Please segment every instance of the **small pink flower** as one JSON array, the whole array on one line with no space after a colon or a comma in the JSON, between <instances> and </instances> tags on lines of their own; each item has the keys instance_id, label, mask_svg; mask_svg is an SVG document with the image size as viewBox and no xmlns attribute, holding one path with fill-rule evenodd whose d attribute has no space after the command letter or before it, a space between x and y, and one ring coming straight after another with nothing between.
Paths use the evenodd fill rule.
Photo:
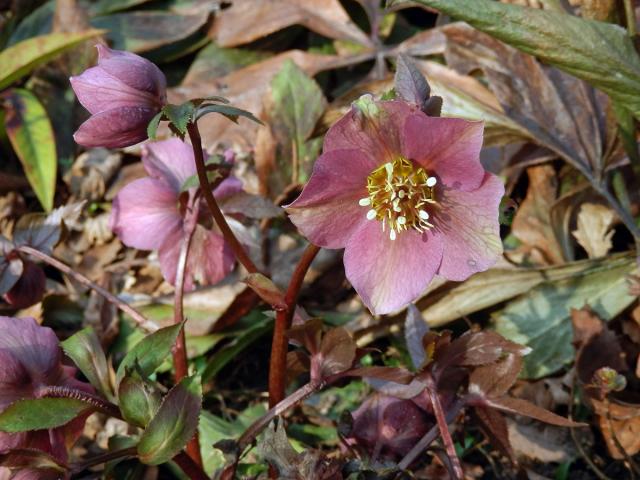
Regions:
<instances>
[{"instance_id":1,"label":"small pink flower","mask_svg":"<svg viewBox=\"0 0 640 480\"><path fill-rule=\"evenodd\" d=\"M192 290L195 281L204 284L214 284L221 280L233 269L234 261L233 253L220 234L197 223L201 209L201 196L196 197L196 188L192 188L187 192L180 191L186 179L196 174L195 164L192 147L176 138L150 143L143 147L143 165L150 176L133 181L121 190L114 199L110 221L110 226L125 245L144 250L158 250L162 274L167 281L174 285L180 249L186 230L195 228L190 246L185 276L185 289ZM228 177L215 189L214 196L220 201L242 190L241 182L234 177Z\"/></svg>"},{"instance_id":2,"label":"small pink flower","mask_svg":"<svg viewBox=\"0 0 640 480\"><path fill-rule=\"evenodd\" d=\"M299 197L287 209L294 224L315 244L328 248L345 248L344 261L347 277L370 310L377 314L390 313L403 307L420 296L436 273L450 280L461 281L493 265L503 250L499 234L498 206L505 189L499 179L485 171L479 160L483 129L482 123L450 118L429 117L416 108L402 101L373 102L364 97L330 129L325 138L323 153L316 161L311 178Z\"/></svg>"},{"instance_id":3,"label":"small pink flower","mask_svg":"<svg viewBox=\"0 0 640 480\"><path fill-rule=\"evenodd\" d=\"M427 433L433 424L432 419L412 401L376 393L367 398L353 414L353 424L351 436L352 441L364 447L370 454L373 460L377 460L378 456L388 457L403 456Z\"/></svg>"},{"instance_id":4,"label":"small pink flower","mask_svg":"<svg viewBox=\"0 0 640 480\"><path fill-rule=\"evenodd\" d=\"M129 52L113 50L98 43L98 65L88 69L78 76L69 79L80 103L93 115L80 126L74 135L74 139L78 144L88 147L99 147L116 148L130 146L146 139L148 122L160 111L166 101L166 79L157 66L142 57Z\"/></svg>"},{"instance_id":5,"label":"small pink flower","mask_svg":"<svg viewBox=\"0 0 640 480\"><path fill-rule=\"evenodd\" d=\"M58 340L52 329L38 325L33 318L24 318L0 317L0 412L16 401L27 398L38 398L43 389L52 386L66 387L91 393L95 392L91 386L75 379L76 368L62 365L62 352L58 344ZM65 463L68 456L67 449L75 442L82 432L86 416L82 416L59 428L11 434L0 432L0 453L19 448L29 448L43 451Z\"/></svg>"}]
</instances>

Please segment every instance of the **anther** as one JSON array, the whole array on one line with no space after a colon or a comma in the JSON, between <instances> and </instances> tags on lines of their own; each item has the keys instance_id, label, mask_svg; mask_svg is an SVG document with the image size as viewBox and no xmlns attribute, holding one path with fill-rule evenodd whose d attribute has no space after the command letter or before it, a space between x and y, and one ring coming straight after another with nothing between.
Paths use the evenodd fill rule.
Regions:
<instances>
[{"instance_id":1,"label":"anther","mask_svg":"<svg viewBox=\"0 0 640 480\"><path fill-rule=\"evenodd\" d=\"M367 197L368 198L361 198L359 201L359 205L362 206L369 206L371 203L371 199Z\"/></svg>"},{"instance_id":2,"label":"anther","mask_svg":"<svg viewBox=\"0 0 640 480\"><path fill-rule=\"evenodd\" d=\"M437 181L438 180L434 177L429 177L426 182L426 184L428 187L432 187L436 185Z\"/></svg>"},{"instance_id":3,"label":"anther","mask_svg":"<svg viewBox=\"0 0 640 480\"><path fill-rule=\"evenodd\" d=\"M377 214L376 210L372 209L370 209L367 213L366 217L367 217L368 220L373 220L377 215Z\"/></svg>"}]
</instances>

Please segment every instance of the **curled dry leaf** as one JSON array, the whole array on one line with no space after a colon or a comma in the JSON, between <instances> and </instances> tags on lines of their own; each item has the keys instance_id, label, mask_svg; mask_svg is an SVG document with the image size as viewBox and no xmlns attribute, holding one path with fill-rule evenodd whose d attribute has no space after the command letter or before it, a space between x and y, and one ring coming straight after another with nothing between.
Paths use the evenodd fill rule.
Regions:
<instances>
[{"instance_id":1,"label":"curled dry leaf","mask_svg":"<svg viewBox=\"0 0 640 480\"><path fill-rule=\"evenodd\" d=\"M577 217L577 228L572 233L578 242L586 251L590 258L596 258L603 257L609 252L612 247L612 239L614 232L611 228L616 218L615 213L609 208L601 204L585 203L581 207Z\"/></svg>"}]
</instances>

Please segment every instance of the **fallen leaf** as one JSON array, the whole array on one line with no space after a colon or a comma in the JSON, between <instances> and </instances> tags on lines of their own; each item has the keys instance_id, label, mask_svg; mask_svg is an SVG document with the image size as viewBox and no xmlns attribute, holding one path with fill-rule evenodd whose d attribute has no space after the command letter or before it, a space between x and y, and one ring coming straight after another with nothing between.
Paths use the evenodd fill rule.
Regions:
<instances>
[{"instance_id":1,"label":"fallen leaf","mask_svg":"<svg viewBox=\"0 0 640 480\"><path fill-rule=\"evenodd\" d=\"M578 242L586 251L590 258L597 258L605 256L613 246L612 239L614 232L611 228L616 218L615 213L609 208L601 204L585 203L580 208L577 219L577 228L572 233Z\"/></svg>"}]
</instances>

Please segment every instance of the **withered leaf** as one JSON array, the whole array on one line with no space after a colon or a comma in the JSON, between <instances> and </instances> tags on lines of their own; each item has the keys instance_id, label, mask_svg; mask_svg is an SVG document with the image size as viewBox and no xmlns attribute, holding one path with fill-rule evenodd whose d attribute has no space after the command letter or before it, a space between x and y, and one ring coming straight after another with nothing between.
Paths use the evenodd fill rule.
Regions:
<instances>
[{"instance_id":1,"label":"withered leaf","mask_svg":"<svg viewBox=\"0 0 640 480\"><path fill-rule=\"evenodd\" d=\"M338 0L234 0L230 7L220 12L216 17L209 34L219 45L225 47L245 44L291 25L299 24L330 38L353 41L363 45L371 45L371 41L364 32L360 30L350 18Z\"/></svg>"}]
</instances>

